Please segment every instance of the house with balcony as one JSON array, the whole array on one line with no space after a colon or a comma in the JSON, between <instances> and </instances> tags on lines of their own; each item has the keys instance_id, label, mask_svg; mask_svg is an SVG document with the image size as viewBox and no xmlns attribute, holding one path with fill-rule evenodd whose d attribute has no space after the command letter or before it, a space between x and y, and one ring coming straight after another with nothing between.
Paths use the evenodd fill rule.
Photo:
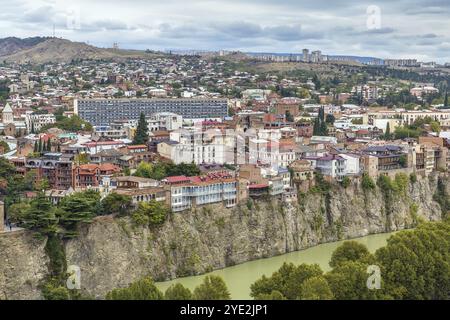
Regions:
<instances>
[{"instance_id":1,"label":"house with balcony","mask_svg":"<svg viewBox=\"0 0 450 320\"><path fill-rule=\"evenodd\" d=\"M346 165L346 159L339 155L329 154L328 155L318 158L316 164L316 169L323 174L326 178L331 179L335 179L339 181L343 179L345 175Z\"/></svg>"},{"instance_id":2,"label":"house with balcony","mask_svg":"<svg viewBox=\"0 0 450 320\"><path fill-rule=\"evenodd\" d=\"M170 206L173 212L177 212L187 210L198 206L217 203L222 203L227 207L232 207L237 204L238 182L236 178L231 175L224 172L225 173L211 173L201 176L188 177L182 176L169 177L161 181L170 192Z\"/></svg>"}]
</instances>

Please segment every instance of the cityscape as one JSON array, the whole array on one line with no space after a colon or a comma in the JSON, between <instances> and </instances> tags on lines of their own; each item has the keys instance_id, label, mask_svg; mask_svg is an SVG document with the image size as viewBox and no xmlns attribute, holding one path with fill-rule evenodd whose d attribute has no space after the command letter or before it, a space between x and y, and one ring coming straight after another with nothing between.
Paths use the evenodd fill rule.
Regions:
<instances>
[{"instance_id":1,"label":"cityscape","mask_svg":"<svg viewBox=\"0 0 450 320\"><path fill-rule=\"evenodd\" d=\"M79 33L66 35L53 20L51 36L15 33L0 39L0 300L367 300L449 300L450 180L450 58L439 52L422 52L413 44L409 54L396 54L388 49L371 52L363 44L337 49L330 45L314 45L314 33L285 51L284 47L230 47L180 45L176 50L172 43L132 47L123 40L105 46L79 39ZM276 34L277 27L260 27L255 38ZM376 37L391 34L390 29L372 28L368 21L367 27ZM176 310L180 314L199 315L202 309ZM377 23L375 7L362 11ZM253 310L254 314L268 312L262 306ZM317 250L319 259L310 258L310 250ZM448 30L434 30L438 38ZM243 23L240 28L254 30Z\"/></svg>"}]
</instances>

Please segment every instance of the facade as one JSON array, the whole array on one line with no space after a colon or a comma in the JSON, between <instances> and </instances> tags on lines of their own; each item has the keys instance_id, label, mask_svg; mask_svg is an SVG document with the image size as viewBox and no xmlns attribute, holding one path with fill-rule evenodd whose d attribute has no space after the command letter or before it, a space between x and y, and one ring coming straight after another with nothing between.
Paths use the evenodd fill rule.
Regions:
<instances>
[{"instance_id":1,"label":"facade","mask_svg":"<svg viewBox=\"0 0 450 320\"><path fill-rule=\"evenodd\" d=\"M141 113L143 113L148 117L156 113L165 112L174 113L181 116L185 119L199 119L222 118L228 116L228 103L226 99L214 99L209 99L82 99L74 101L74 112L83 119L95 126L106 126L117 120L135 120L139 119Z\"/></svg>"},{"instance_id":2,"label":"facade","mask_svg":"<svg viewBox=\"0 0 450 320\"><path fill-rule=\"evenodd\" d=\"M50 124L55 124L56 120L55 116L52 114L27 114L25 118L27 129L30 132L39 132L42 128L43 127Z\"/></svg>"},{"instance_id":3,"label":"facade","mask_svg":"<svg viewBox=\"0 0 450 320\"><path fill-rule=\"evenodd\" d=\"M346 167L345 163L346 159L338 155L327 155L318 159L317 160L316 165L316 169L320 171L324 176L329 177L341 181L345 175L345 171Z\"/></svg>"},{"instance_id":4,"label":"facade","mask_svg":"<svg viewBox=\"0 0 450 320\"><path fill-rule=\"evenodd\" d=\"M72 161L67 161L61 160L61 154L57 153L50 153L43 156L45 157L34 159L35 158L26 159L25 164L25 171L28 172L32 171L36 174L35 178L37 182L43 179L47 180L49 184L51 189L62 190L66 190L72 187Z\"/></svg>"},{"instance_id":5,"label":"facade","mask_svg":"<svg viewBox=\"0 0 450 320\"><path fill-rule=\"evenodd\" d=\"M183 124L183 117L174 113L164 112L160 113L157 113L147 118L148 127L148 131L151 132L163 130L164 131L170 131L177 130L181 128Z\"/></svg>"},{"instance_id":6,"label":"facade","mask_svg":"<svg viewBox=\"0 0 450 320\"><path fill-rule=\"evenodd\" d=\"M102 164L98 165L94 164L86 164L73 167L73 176L72 180L74 189L83 189L92 187L94 188L102 186L103 188L107 188L108 186L106 182L110 180L113 175L120 173L120 169L118 166L110 164ZM105 182L103 180L106 178Z\"/></svg>"},{"instance_id":7,"label":"facade","mask_svg":"<svg viewBox=\"0 0 450 320\"><path fill-rule=\"evenodd\" d=\"M183 211L200 205L204 205L216 203L222 203L227 207L231 207L237 205L238 183L237 179L226 173L212 173L204 176L188 177L183 176L169 177L163 180L162 181L170 191L170 206L173 212Z\"/></svg>"}]
</instances>

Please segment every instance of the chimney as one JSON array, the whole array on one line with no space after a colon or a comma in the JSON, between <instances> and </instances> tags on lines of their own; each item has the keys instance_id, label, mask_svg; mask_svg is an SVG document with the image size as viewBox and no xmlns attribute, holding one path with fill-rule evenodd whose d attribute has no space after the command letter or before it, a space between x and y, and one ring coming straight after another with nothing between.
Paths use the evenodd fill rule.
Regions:
<instances>
[{"instance_id":1,"label":"chimney","mask_svg":"<svg viewBox=\"0 0 450 320\"><path fill-rule=\"evenodd\" d=\"M0 232L3 232L4 230L4 202L0 201Z\"/></svg>"}]
</instances>

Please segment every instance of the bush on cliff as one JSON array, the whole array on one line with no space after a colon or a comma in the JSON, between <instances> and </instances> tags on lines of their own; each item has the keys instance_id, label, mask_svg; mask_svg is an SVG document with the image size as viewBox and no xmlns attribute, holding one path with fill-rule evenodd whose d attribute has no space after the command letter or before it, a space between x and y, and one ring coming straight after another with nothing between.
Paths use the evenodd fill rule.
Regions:
<instances>
[{"instance_id":1,"label":"bush on cliff","mask_svg":"<svg viewBox=\"0 0 450 320\"><path fill-rule=\"evenodd\" d=\"M163 203L153 200L149 202L140 202L137 209L131 216L135 224L145 226L160 225L164 223L170 210Z\"/></svg>"}]
</instances>

